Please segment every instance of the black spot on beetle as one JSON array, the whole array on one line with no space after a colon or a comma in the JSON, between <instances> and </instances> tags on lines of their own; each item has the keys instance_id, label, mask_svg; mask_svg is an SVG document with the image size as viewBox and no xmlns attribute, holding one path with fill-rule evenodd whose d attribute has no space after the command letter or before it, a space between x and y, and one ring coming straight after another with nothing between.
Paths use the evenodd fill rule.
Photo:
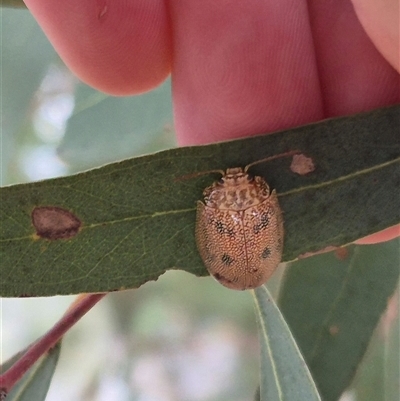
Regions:
<instances>
[{"instance_id":1,"label":"black spot on beetle","mask_svg":"<svg viewBox=\"0 0 400 401\"><path fill-rule=\"evenodd\" d=\"M224 232L224 225L221 221L217 221L215 224L216 229L219 234L223 234Z\"/></svg>"},{"instance_id":2,"label":"black spot on beetle","mask_svg":"<svg viewBox=\"0 0 400 401\"><path fill-rule=\"evenodd\" d=\"M262 214L260 218L260 223L253 226L253 231L256 235L257 234L262 230L266 229L269 225L270 220L269 216L270 215L266 212Z\"/></svg>"},{"instance_id":3,"label":"black spot on beetle","mask_svg":"<svg viewBox=\"0 0 400 401\"><path fill-rule=\"evenodd\" d=\"M271 251L269 247L266 247L263 251L261 255L261 256L263 259L267 259L271 254Z\"/></svg>"},{"instance_id":4,"label":"black spot on beetle","mask_svg":"<svg viewBox=\"0 0 400 401\"><path fill-rule=\"evenodd\" d=\"M224 277L220 274L219 273L215 273L214 275L213 273L214 278L218 281L222 283L232 283L232 281Z\"/></svg>"},{"instance_id":5,"label":"black spot on beetle","mask_svg":"<svg viewBox=\"0 0 400 401\"><path fill-rule=\"evenodd\" d=\"M221 261L225 264L229 266L234 262L234 259L230 256L227 254L223 254L223 257L222 255Z\"/></svg>"},{"instance_id":6,"label":"black spot on beetle","mask_svg":"<svg viewBox=\"0 0 400 401\"><path fill-rule=\"evenodd\" d=\"M216 221L215 223L215 227L218 233L221 234L225 234L229 236L229 237L233 237L235 236L234 231L232 228L227 228L227 226L223 223L220 221Z\"/></svg>"},{"instance_id":7,"label":"black spot on beetle","mask_svg":"<svg viewBox=\"0 0 400 401\"><path fill-rule=\"evenodd\" d=\"M268 227L270 219L269 216L269 214L265 212L261 215L261 222L260 224L261 228L265 228Z\"/></svg>"}]
</instances>

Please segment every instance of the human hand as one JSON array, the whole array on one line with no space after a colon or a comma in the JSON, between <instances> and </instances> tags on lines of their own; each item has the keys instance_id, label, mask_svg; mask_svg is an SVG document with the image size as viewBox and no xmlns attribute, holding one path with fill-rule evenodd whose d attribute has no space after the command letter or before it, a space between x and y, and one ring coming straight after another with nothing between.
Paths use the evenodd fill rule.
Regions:
<instances>
[{"instance_id":1,"label":"human hand","mask_svg":"<svg viewBox=\"0 0 400 401\"><path fill-rule=\"evenodd\" d=\"M330 117L351 114L399 102L399 76L394 67L399 71L398 12L396 0L372 1L352 0L365 32L358 19L350 0L332 2L285 0L281 1L249 0L245 2L230 0L129 0L102 0L57 2L53 0L24 0L64 61L82 80L100 90L117 95L137 94L151 89L159 84L172 72L173 101L178 142L182 145L207 143L284 129ZM385 241L400 235L397 226L359 241L360 243Z\"/></svg>"}]
</instances>

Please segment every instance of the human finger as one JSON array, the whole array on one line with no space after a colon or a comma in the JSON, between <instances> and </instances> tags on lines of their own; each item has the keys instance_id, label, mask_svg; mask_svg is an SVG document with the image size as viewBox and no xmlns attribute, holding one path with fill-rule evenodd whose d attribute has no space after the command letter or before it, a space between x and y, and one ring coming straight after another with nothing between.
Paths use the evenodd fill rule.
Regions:
<instances>
[{"instance_id":1,"label":"human finger","mask_svg":"<svg viewBox=\"0 0 400 401\"><path fill-rule=\"evenodd\" d=\"M399 0L352 0L356 13L360 22L368 35L376 47L385 59L400 73L399 36Z\"/></svg>"},{"instance_id":2,"label":"human finger","mask_svg":"<svg viewBox=\"0 0 400 401\"><path fill-rule=\"evenodd\" d=\"M173 28L173 49L172 86L176 132L179 145L198 144L262 133L294 126L321 119L323 114L317 70L314 56L313 43L308 24L307 1L289 0L276 1L250 0L245 2L204 0L174 0L169 3Z\"/></svg>"},{"instance_id":3,"label":"human finger","mask_svg":"<svg viewBox=\"0 0 400 401\"><path fill-rule=\"evenodd\" d=\"M149 90L162 82L170 74L171 56L171 40L170 27L165 2L161 0L114 0L110 2L103 0L71 0L67 1L41 0L25 0L26 4L65 63L81 80L99 90L116 95L136 94Z\"/></svg>"},{"instance_id":4,"label":"human finger","mask_svg":"<svg viewBox=\"0 0 400 401\"><path fill-rule=\"evenodd\" d=\"M400 225L395 225L397 226L390 227L377 233L368 236L355 241L356 244L363 245L367 245L372 244L389 241L400 236Z\"/></svg>"},{"instance_id":5,"label":"human finger","mask_svg":"<svg viewBox=\"0 0 400 401\"><path fill-rule=\"evenodd\" d=\"M324 117L332 117L358 113L396 103L399 99L399 75L378 51L362 27L358 19L350 0L338 0L334 2L323 2L317 0L309 2L310 24L313 36L321 90L324 107Z\"/></svg>"}]
</instances>

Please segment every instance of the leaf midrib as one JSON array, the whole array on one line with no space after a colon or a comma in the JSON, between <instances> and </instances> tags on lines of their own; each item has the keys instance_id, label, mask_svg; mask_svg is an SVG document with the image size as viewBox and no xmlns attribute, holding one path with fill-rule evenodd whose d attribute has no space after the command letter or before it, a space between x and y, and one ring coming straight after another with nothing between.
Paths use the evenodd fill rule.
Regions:
<instances>
[{"instance_id":1,"label":"leaf midrib","mask_svg":"<svg viewBox=\"0 0 400 401\"><path fill-rule=\"evenodd\" d=\"M390 161L357 171L351 173L343 176L338 177L332 180L327 181L300 187L284 192L278 194L278 197L283 197L325 187L356 178L360 176L380 170L395 163L400 162L400 157ZM137 216L132 216L121 219L105 221L82 226L80 230L81 231L88 229L98 228L100 226L111 225L133 221L135 220L148 219L159 217L163 217L167 215L190 213L196 211L196 206L191 208L163 211L157 211L150 214L145 214ZM11 241L20 241L32 238L33 233L25 236L20 237L0 239L0 243Z\"/></svg>"}]
</instances>

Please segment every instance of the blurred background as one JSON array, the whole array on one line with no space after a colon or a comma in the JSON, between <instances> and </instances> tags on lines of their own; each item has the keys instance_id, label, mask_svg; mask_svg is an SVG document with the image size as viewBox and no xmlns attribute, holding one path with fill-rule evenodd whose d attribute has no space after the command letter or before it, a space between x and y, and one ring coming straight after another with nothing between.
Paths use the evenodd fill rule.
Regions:
<instances>
[{"instance_id":1,"label":"blurred background","mask_svg":"<svg viewBox=\"0 0 400 401\"><path fill-rule=\"evenodd\" d=\"M91 401L115 400L124 401L194 401L253 400L258 383L259 348L251 292L231 292L209 278L197 278L184 272L172 271L138 289L110 294L82 319L65 337L59 363L46 401L80 400ZM98 92L82 83L67 70L27 10L2 8L0 17L2 41L1 48L1 181L2 186L67 175L115 161L176 146L173 128L170 81L150 93L136 97L116 98ZM59 319L75 297L62 297L0 300L0 353L2 362L39 337ZM383 385L382 360L392 347L398 347L398 293L393 299L375 334L352 386L342 397L342 401L379 400L368 398L369 387ZM279 269L269 285L276 295L283 268ZM395 330L397 341L388 343L388 332Z\"/></svg>"}]
</instances>

